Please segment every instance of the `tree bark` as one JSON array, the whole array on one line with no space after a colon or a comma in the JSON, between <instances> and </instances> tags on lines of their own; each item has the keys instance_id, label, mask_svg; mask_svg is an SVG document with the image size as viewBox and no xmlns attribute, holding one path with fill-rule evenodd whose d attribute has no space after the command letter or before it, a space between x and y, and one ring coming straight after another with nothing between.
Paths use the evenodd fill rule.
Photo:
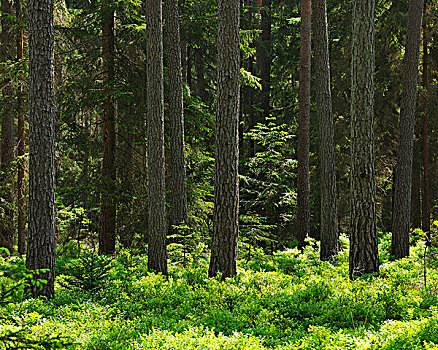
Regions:
<instances>
[{"instance_id":1,"label":"tree bark","mask_svg":"<svg viewBox=\"0 0 438 350\"><path fill-rule=\"evenodd\" d=\"M262 0L261 17L261 31L259 43L257 50L257 56L260 68L260 74L262 89L260 96L261 100L262 118L261 122L264 123L266 119L270 116L270 90L271 80L272 42L271 33L272 17L271 0Z\"/></svg>"},{"instance_id":2,"label":"tree bark","mask_svg":"<svg viewBox=\"0 0 438 350\"><path fill-rule=\"evenodd\" d=\"M219 0L218 15L218 62L216 124L215 190L213 232L209 276L214 277L220 270L222 274L222 280L235 276L236 271L238 232L239 187L238 176L239 142L238 143L239 123L240 81L239 17L240 13L240 2L233 0Z\"/></svg>"},{"instance_id":3,"label":"tree bark","mask_svg":"<svg viewBox=\"0 0 438 350\"><path fill-rule=\"evenodd\" d=\"M1 118L1 167L0 180L4 191L2 191L4 216L0 228L0 247L6 247L12 254L14 239L13 215L12 172L11 167L14 155L13 152L14 148L13 141L13 115L14 111L13 100L13 91L10 79L4 76L2 90L3 108ZM7 0L1 0L1 23L2 27L1 38L2 54L1 61L5 63L14 59L14 30L12 18L13 14L12 6L12 2Z\"/></svg>"},{"instance_id":4,"label":"tree bark","mask_svg":"<svg viewBox=\"0 0 438 350\"><path fill-rule=\"evenodd\" d=\"M428 100L429 81L428 66L429 61L428 46L428 28L427 23L425 20L423 23L423 78L424 100L423 138L423 178L424 192L423 190L424 213L424 219L423 230L426 234L426 236L430 241L430 231L431 227L430 222L430 216L431 212L430 203L430 190L429 167L429 123ZM428 13L428 1L424 0L424 17L426 17Z\"/></svg>"},{"instance_id":5,"label":"tree bark","mask_svg":"<svg viewBox=\"0 0 438 350\"><path fill-rule=\"evenodd\" d=\"M374 123L374 79L375 57L375 31L374 22L375 0L353 0L353 7L352 73L351 106L351 203L352 210L351 215L352 230L350 240L349 275L352 280L364 274L379 272L378 245L378 240L376 224L376 197L375 176L374 135L373 127Z\"/></svg>"},{"instance_id":6,"label":"tree bark","mask_svg":"<svg viewBox=\"0 0 438 350\"><path fill-rule=\"evenodd\" d=\"M162 1L152 0L146 0L146 23L147 27L146 38L147 50L146 54L147 58L147 89L146 93L147 99L147 123L148 145L148 228L149 234L148 257L148 269L167 276L166 222L165 197L164 124L163 69L163 42L162 19Z\"/></svg>"},{"instance_id":7,"label":"tree bark","mask_svg":"<svg viewBox=\"0 0 438 350\"><path fill-rule=\"evenodd\" d=\"M300 249L305 246L305 239L310 232L310 220L309 197L310 193L309 170L309 136L310 114L310 94L311 72L311 0L301 0L301 37L300 60L300 106L298 130L298 168L297 191L297 218L298 240Z\"/></svg>"},{"instance_id":8,"label":"tree bark","mask_svg":"<svg viewBox=\"0 0 438 350\"><path fill-rule=\"evenodd\" d=\"M399 128L400 132L398 147L398 155L395 173L394 202L392 230L393 229L391 249L391 254L398 259L409 256L409 241L410 221L411 199L412 175L415 117L419 56L421 37L421 32L424 0L411 0L408 15L406 46L403 62L403 86L401 102L401 108Z\"/></svg>"},{"instance_id":9,"label":"tree bark","mask_svg":"<svg viewBox=\"0 0 438 350\"><path fill-rule=\"evenodd\" d=\"M53 0L30 0L28 5L29 13L29 78L30 84L29 99L30 103L29 122L29 209L28 240L26 260L26 267L31 270L40 269L47 269L47 272L36 274L36 278L42 278L47 280L47 284L43 284L40 289L36 285L31 286L32 296L44 296L50 299L54 294L55 230L55 183L54 140L55 122L54 79L54 41Z\"/></svg>"},{"instance_id":10,"label":"tree bark","mask_svg":"<svg viewBox=\"0 0 438 350\"><path fill-rule=\"evenodd\" d=\"M174 227L181 225L188 225L187 186L185 156L184 123L183 98L183 86L181 60L181 50L178 5L177 0L164 0L164 17L165 21L164 34L166 41L167 60L168 70L168 111L170 123L170 147L171 151L170 160L171 183L170 200L170 209L169 230L170 234L182 234L186 231L179 230Z\"/></svg>"},{"instance_id":11,"label":"tree bark","mask_svg":"<svg viewBox=\"0 0 438 350\"><path fill-rule=\"evenodd\" d=\"M18 252L21 256L25 254L25 243L26 239L25 234L26 217L25 190L25 183L24 179L25 173L25 163L24 159L25 151L25 114L23 110L23 99L22 84L23 77L20 73L19 82L17 89L17 103L18 125L18 157L17 190L18 190L17 197L18 216L17 220L18 222ZM22 0L17 0L16 5L16 15L18 22L17 42L16 40L17 48L17 61L20 62L23 58L23 27L21 23L23 19L22 10Z\"/></svg>"},{"instance_id":12,"label":"tree bark","mask_svg":"<svg viewBox=\"0 0 438 350\"><path fill-rule=\"evenodd\" d=\"M321 244L320 257L323 261L337 254L338 250L337 208L336 187L335 158L334 132L332 110L330 66L328 39L326 0L313 0L315 67L318 124L319 130L319 146L321 186Z\"/></svg>"},{"instance_id":13,"label":"tree bark","mask_svg":"<svg viewBox=\"0 0 438 350\"><path fill-rule=\"evenodd\" d=\"M115 77L114 68L114 10L111 6L113 5L111 0L105 0L102 6L102 62L104 73L104 80L103 78L105 92L104 111L104 121L103 136L104 140L103 149L102 178L102 197L99 239L99 254L114 254L115 250L116 208L114 196L114 191L116 183L116 168L115 164L116 150L116 125L115 120L116 116L114 94L114 81Z\"/></svg>"}]
</instances>

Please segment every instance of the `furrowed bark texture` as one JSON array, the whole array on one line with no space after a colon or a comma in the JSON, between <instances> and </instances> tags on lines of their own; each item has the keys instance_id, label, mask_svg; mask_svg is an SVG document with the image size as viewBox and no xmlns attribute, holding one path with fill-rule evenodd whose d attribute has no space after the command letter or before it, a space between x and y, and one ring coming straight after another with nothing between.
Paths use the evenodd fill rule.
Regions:
<instances>
[{"instance_id":1,"label":"furrowed bark texture","mask_svg":"<svg viewBox=\"0 0 438 350\"><path fill-rule=\"evenodd\" d=\"M240 67L239 26L240 2L233 0L220 0L218 10L218 53L216 127L215 189L214 213L213 232L209 276L214 277L220 270L223 281L228 277L233 277L236 273L238 230L239 185L238 180L238 165L239 151L238 134L240 90Z\"/></svg>"},{"instance_id":2,"label":"furrowed bark texture","mask_svg":"<svg viewBox=\"0 0 438 350\"><path fill-rule=\"evenodd\" d=\"M170 123L170 147L171 151L170 160L171 183L170 202L170 218L169 222L170 226L169 230L171 234L182 233L181 230L174 229L175 226L188 224L187 190L185 156L184 125L183 100L183 86L181 60L179 20L178 8L178 4L177 0L164 0L164 15L165 21L164 34L166 41L167 60L168 70L168 111Z\"/></svg>"},{"instance_id":3,"label":"furrowed bark texture","mask_svg":"<svg viewBox=\"0 0 438 350\"><path fill-rule=\"evenodd\" d=\"M426 20L423 23L423 78L424 100L424 107L423 132L423 179L424 189L423 193L424 211L424 219L423 230L426 234L427 238L430 239L430 231L431 227L430 222L431 207L430 202L430 190L429 167L429 116L428 105L429 101L428 97L429 89L429 75L428 68L429 70L428 37L428 26ZM424 17L428 16L428 1L424 0Z\"/></svg>"},{"instance_id":4,"label":"furrowed bark texture","mask_svg":"<svg viewBox=\"0 0 438 350\"><path fill-rule=\"evenodd\" d=\"M270 114L270 97L271 73L272 51L271 24L272 26L271 0L262 0L261 17L261 31L259 43L259 47L257 51L257 57L259 60L262 90L260 94L261 100L261 108L263 112L263 117L261 121L263 124Z\"/></svg>"},{"instance_id":5,"label":"furrowed bark texture","mask_svg":"<svg viewBox=\"0 0 438 350\"><path fill-rule=\"evenodd\" d=\"M374 99L375 33L374 22L375 0L353 0L353 27L352 60L351 120L351 225L349 270L350 278L354 279L362 275L379 271L378 261L378 241L376 225L376 204L374 138L373 124L374 120Z\"/></svg>"},{"instance_id":6,"label":"furrowed bark texture","mask_svg":"<svg viewBox=\"0 0 438 350\"><path fill-rule=\"evenodd\" d=\"M18 252L21 256L25 254L25 245L26 237L25 230L26 220L25 187L25 183L24 179L25 173L25 164L24 160L25 150L25 114L23 110L23 95L21 81L24 79L21 73L17 90L17 104L18 126L18 155L19 159L18 163L17 182L17 196L18 218L17 217L18 225ZM17 0L16 5L16 17L19 22L16 40L17 48L17 62L21 61L23 57L23 29L21 22L23 18L22 11L22 0Z\"/></svg>"},{"instance_id":7,"label":"furrowed bark texture","mask_svg":"<svg viewBox=\"0 0 438 350\"><path fill-rule=\"evenodd\" d=\"M407 32L406 47L403 64L403 86L401 102L401 109L399 127L400 132L398 146L398 154L395 174L394 203L393 219L392 228L393 232L392 236L391 253L398 259L409 256L409 241L411 202L412 174L415 118L418 72L419 57L424 0L411 0L409 5Z\"/></svg>"},{"instance_id":8,"label":"furrowed bark texture","mask_svg":"<svg viewBox=\"0 0 438 350\"><path fill-rule=\"evenodd\" d=\"M54 90L54 37L53 14L53 0L30 0L28 4L29 12L29 79L30 83L29 98L30 105L29 118L29 209L28 240L26 260L26 267L31 270L40 269L48 269L48 272L38 274L37 278L47 279L47 284L42 285L41 289L35 286L31 286L32 296L38 296L53 297L54 293L55 232L55 173L54 150L54 127L55 113Z\"/></svg>"},{"instance_id":9,"label":"furrowed bark texture","mask_svg":"<svg viewBox=\"0 0 438 350\"><path fill-rule=\"evenodd\" d=\"M103 136L104 139L103 150L102 175L103 187L101 210L99 240L99 254L114 254L115 250L116 210L116 205L114 199L114 193L116 181L116 168L115 164L116 150L116 131L115 116L116 118L114 95L114 81L115 77L114 68L114 11L111 7L111 0L106 0L102 6L102 52L104 76L104 82L106 98L104 102L104 110L103 123L104 121Z\"/></svg>"},{"instance_id":10,"label":"furrowed bark texture","mask_svg":"<svg viewBox=\"0 0 438 350\"><path fill-rule=\"evenodd\" d=\"M163 67L163 42L162 19L162 0L146 0L146 20L147 30L146 34L147 54L147 89L146 93L147 99L147 123L148 145L148 231L149 235L148 252L148 269L167 276L166 221L165 198L164 127Z\"/></svg>"},{"instance_id":11,"label":"furrowed bark texture","mask_svg":"<svg viewBox=\"0 0 438 350\"><path fill-rule=\"evenodd\" d=\"M298 163L297 194L297 223L299 247L304 247L305 243L305 239L310 232L310 220L309 197L310 193L309 166L309 136L310 114L310 94L311 72L311 0L301 0L301 37L300 60L300 106L298 132L298 153L297 151Z\"/></svg>"},{"instance_id":12,"label":"furrowed bark texture","mask_svg":"<svg viewBox=\"0 0 438 350\"><path fill-rule=\"evenodd\" d=\"M337 254L338 250L337 205L336 190L335 157L334 133L332 109L330 66L328 39L326 0L313 0L314 40L315 74L317 102L317 107L319 138L320 171L321 181L321 245L320 256L322 260L328 259Z\"/></svg>"},{"instance_id":13,"label":"furrowed bark texture","mask_svg":"<svg viewBox=\"0 0 438 350\"><path fill-rule=\"evenodd\" d=\"M3 108L1 118L1 169L0 178L3 188L2 195L4 203L3 206L4 214L0 228L0 247L5 247L12 253L14 239L13 214L12 203L13 205L12 182L12 171L11 166L14 155L13 134L13 116L14 112L13 97L13 89L9 78L4 76L2 90ZM2 27L1 38L1 62L13 61L14 57L14 30L12 18L13 14L12 7L12 2L7 0L1 0L1 23Z\"/></svg>"}]
</instances>

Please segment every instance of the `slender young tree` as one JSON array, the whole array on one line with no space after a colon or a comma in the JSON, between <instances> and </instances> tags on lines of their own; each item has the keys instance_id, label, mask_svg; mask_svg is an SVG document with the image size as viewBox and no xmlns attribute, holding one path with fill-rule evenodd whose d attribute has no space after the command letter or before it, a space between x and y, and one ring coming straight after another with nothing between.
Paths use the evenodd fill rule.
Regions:
<instances>
[{"instance_id":1,"label":"slender young tree","mask_svg":"<svg viewBox=\"0 0 438 350\"><path fill-rule=\"evenodd\" d=\"M171 150L170 161L170 173L171 181L170 202L171 206L170 209L169 230L171 234L175 234L179 231L173 227L180 225L188 225L187 188L185 156L184 125L183 102L183 88L181 58L181 50L178 5L178 0L164 0L164 17L165 21L164 34L166 44L168 73L168 111L170 123L170 146Z\"/></svg>"},{"instance_id":2,"label":"slender young tree","mask_svg":"<svg viewBox=\"0 0 438 350\"><path fill-rule=\"evenodd\" d=\"M5 247L12 252L14 238L13 215L13 211L12 206L13 202L12 185L12 171L11 167L13 159L13 114L14 110L13 101L13 91L10 79L4 76L2 90L3 107L1 117L1 167L0 180L3 185L3 191L2 195L4 203L3 206L4 213L3 222L0 229L0 246ZM13 14L12 2L8 0L1 0L1 23L2 27L1 36L1 54L1 62L13 61L14 57L14 29L12 20Z\"/></svg>"},{"instance_id":3,"label":"slender young tree","mask_svg":"<svg viewBox=\"0 0 438 350\"><path fill-rule=\"evenodd\" d=\"M429 100L428 96L429 84L429 64L428 41L429 41L428 34L428 25L425 20L423 23L423 77L424 103L423 135L423 184L424 220L423 231L426 232L426 236L430 239L430 231L431 227L430 222L430 216L431 212L430 203L430 187L429 164L429 113L428 108ZM424 0L424 19L428 14L428 0Z\"/></svg>"},{"instance_id":4,"label":"slender young tree","mask_svg":"<svg viewBox=\"0 0 438 350\"><path fill-rule=\"evenodd\" d=\"M26 261L26 267L31 270L42 269L48 269L43 273L39 273L34 277L46 279L48 284L43 284L40 289L36 284L31 287L32 295L50 298L54 295L55 230L55 163L54 159L55 111L54 88L54 35L53 12L53 0L30 0L28 4L29 18L29 100L30 104L29 117L29 205L28 238Z\"/></svg>"},{"instance_id":5,"label":"slender young tree","mask_svg":"<svg viewBox=\"0 0 438 350\"><path fill-rule=\"evenodd\" d=\"M232 0L219 0L218 13L218 58L217 81L216 126L215 183L215 194L214 207L213 230L209 276L214 278L220 270L222 280L235 275L236 271L238 232L238 218L239 194L238 171L239 147L238 137L239 131L240 74L239 24L240 8L240 1Z\"/></svg>"},{"instance_id":6,"label":"slender young tree","mask_svg":"<svg viewBox=\"0 0 438 350\"><path fill-rule=\"evenodd\" d=\"M24 179L25 171L25 164L24 160L25 150L25 114L23 110L23 97L21 81L23 78L21 74L19 78L20 80L17 89L17 104L18 126L18 155L19 159L18 163L17 182L17 189L18 191L17 196L18 218L17 217L18 225L18 252L21 256L25 254L25 239L26 241L25 232L26 219L25 204L25 183ZM16 15L18 23L17 26L17 38L16 42L17 46L17 62L20 62L23 58L23 27L21 23L23 19L22 10L22 0L16 0Z\"/></svg>"},{"instance_id":7,"label":"slender young tree","mask_svg":"<svg viewBox=\"0 0 438 350\"><path fill-rule=\"evenodd\" d=\"M99 238L99 254L113 254L115 251L116 209L116 205L113 196L116 180L116 168L115 164L116 148L116 133L115 120L116 116L114 96L114 81L115 77L114 68L114 10L112 0L105 0L102 5L102 62L104 74L104 79L103 79L105 91L104 112L103 120L104 124L103 131L103 137L104 141L103 148L102 179L103 184L100 225Z\"/></svg>"},{"instance_id":8,"label":"slender young tree","mask_svg":"<svg viewBox=\"0 0 438 350\"><path fill-rule=\"evenodd\" d=\"M401 107L399 127L400 132L398 144L398 155L395 173L394 196L391 254L397 258L401 258L409 256L409 239L411 204L412 172L414 140L415 114L417 89L419 57L421 38L421 34L424 0L411 0L409 6L407 30L406 47L403 62L403 73L402 80L403 86L401 102Z\"/></svg>"},{"instance_id":9,"label":"slender young tree","mask_svg":"<svg viewBox=\"0 0 438 350\"><path fill-rule=\"evenodd\" d=\"M375 0L353 0L353 29L352 52L351 122L351 220L352 228L350 240L349 275L352 280L364 274L379 272L378 245L378 240L376 222L376 197L375 176L374 135L373 127L374 121L374 79L375 57L375 29L374 22Z\"/></svg>"},{"instance_id":10,"label":"slender young tree","mask_svg":"<svg viewBox=\"0 0 438 350\"><path fill-rule=\"evenodd\" d=\"M165 196L164 127L163 66L163 41L162 18L162 0L145 0L146 10L146 24L147 30L146 34L147 78L146 96L147 100L147 125L148 147L148 231L149 235L148 250L148 269L167 276L166 221Z\"/></svg>"},{"instance_id":11,"label":"slender young tree","mask_svg":"<svg viewBox=\"0 0 438 350\"><path fill-rule=\"evenodd\" d=\"M314 40L315 74L317 102L317 107L319 138L320 173L321 179L321 244L320 257L323 261L337 254L338 248L337 210L336 185L334 132L332 110L330 67L328 39L326 0L313 0Z\"/></svg>"},{"instance_id":12,"label":"slender young tree","mask_svg":"<svg viewBox=\"0 0 438 350\"><path fill-rule=\"evenodd\" d=\"M301 37L300 60L300 96L299 103L300 107L298 129L298 153L297 151L298 163L297 194L297 223L299 247L304 247L306 237L310 232L310 218L309 197L310 193L309 166L309 146L310 103L311 65L311 0L301 0Z\"/></svg>"}]
</instances>

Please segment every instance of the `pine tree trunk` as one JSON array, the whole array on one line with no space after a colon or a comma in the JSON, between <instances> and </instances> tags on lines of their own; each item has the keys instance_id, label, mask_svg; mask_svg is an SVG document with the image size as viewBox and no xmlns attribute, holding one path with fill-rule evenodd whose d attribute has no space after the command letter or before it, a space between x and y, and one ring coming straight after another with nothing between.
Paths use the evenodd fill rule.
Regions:
<instances>
[{"instance_id":1,"label":"pine tree trunk","mask_svg":"<svg viewBox=\"0 0 438 350\"><path fill-rule=\"evenodd\" d=\"M147 89L146 93L147 97L147 123L148 145L148 231L149 235L148 254L148 269L167 276L166 222L165 197L164 129L163 72L163 43L162 20L162 1L152 0L146 0L146 19L147 31L146 35L147 53Z\"/></svg>"},{"instance_id":2,"label":"pine tree trunk","mask_svg":"<svg viewBox=\"0 0 438 350\"><path fill-rule=\"evenodd\" d=\"M335 162L334 128L333 123L332 108L330 67L328 38L326 0L313 0L315 67L318 124L319 130L319 146L321 185L321 245L320 256L322 260L328 259L337 254L338 246L337 211Z\"/></svg>"},{"instance_id":3,"label":"pine tree trunk","mask_svg":"<svg viewBox=\"0 0 438 350\"><path fill-rule=\"evenodd\" d=\"M261 107L263 114L262 122L263 124L270 114L270 98L271 72L272 50L271 25L272 25L271 0L262 0L261 17L261 32L258 50L257 51L257 57L260 63L260 74L262 89L260 96L261 96Z\"/></svg>"},{"instance_id":4,"label":"pine tree trunk","mask_svg":"<svg viewBox=\"0 0 438 350\"><path fill-rule=\"evenodd\" d=\"M309 197L310 193L309 166L309 158L310 106L311 61L311 0L301 0L301 37L300 60L300 107L298 131L298 153L297 151L298 163L297 196L297 218L298 240L300 249L305 246L305 238L310 234L310 220Z\"/></svg>"},{"instance_id":5,"label":"pine tree trunk","mask_svg":"<svg viewBox=\"0 0 438 350\"><path fill-rule=\"evenodd\" d=\"M409 5L407 32L406 46L403 64L403 88L401 101L400 126L399 124L400 133L398 147L398 155L395 173L394 202L393 219L392 228L393 232L392 236L391 253L398 259L409 256L409 241L410 221L411 199L412 175L415 117L419 56L421 37L421 32L424 0L411 0Z\"/></svg>"},{"instance_id":6,"label":"pine tree trunk","mask_svg":"<svg viewBox=\"0 0 438 350\"><path fill-rule=\"evenodd\" d=\"M115 150L116 143L115 120L114 81L115 77L114 72L114 11L111 0L106 0L102 6L102 51L104 76L105 96L107 96L104 102L104 120L103 136L104 140L103 151L102 176L102 197L99 240L99 254L114 254L115 250L116 208L114 197L114 193L116 181Z\"/></svg>"},{"instance_id":7,"label":"pine tree trunk","mask_svg":"<svg viewBox=\"0 0 438 350\"><path fill-rule=\"evenodd\" d=\"M166 45L168 72L168 111L170 123L170 146L171 150L170 161L170 176L171 180L170 203L170 218L169 222L170 228L170 234L181 234L185 231L174 229L175 226L184 225L188 225L187 187L185 157L184 122L183 99L183 87L181 63L180 38L178 4L178 0L164 0L164 15L165 22L164 33Z\"/></svg>"},{"instance_id":8,"label":"pine tree trunk","mask_svg":"<svg viewBox=\"0 0 438 350\"><path fill-rule=\"evenodd\" d=\"M215 184L214 216L213 221L213 232L209 273L210 278L217 275L218 271L222 272L222 280L235 276L237 259L239 192L238 174L239 144L238 140L239 126L240 76L239 22L240 10L240 2L233 0L219 0L218 15L218 51L216 129Z\"/></svg>"},{"instance_id":9,"label":"pine tree trunk","mask_svg":"<svg viewBox=\"0 0 438 350\"><path fill-rule=\"evenodd\" d=\"M29 122L29 209L28 240L26 260L26 267L31 270L40 269L48 269L48 272L38 274L37 278L47 279L47 284L43 284L40 288L33 286L31 288L33 297L44 296L50 299L54 294L55 230L55 173L54 150L55 112L54 89L54 41L53 0L30 0L28 5L29 13L29 78L30 84L29 99L30 105Z\"/></svg>"},{"instance_id":10,"label":"pine tree trunk","mask_svg":"<svg viewBox=\"0 0 438 350\"><path fill-rule=\"evenodd\" d=\"M13 116L14 112L13 101L13 91L10 79L5 77L3 81L2 91L3 107L1 118L1 169L0 180L2 184L2 191L4 216L0 228L0 247L5 247L12 253L14 239L13 214L12 173L11 165L14 156L13 152L14 148L13 141ZM7 0L1 0L1 23L2 27L1 38L1 62L13 61L14 57L14 39L12 2Z\"/></svg>"},{"instance_id":11,"label":"pine tree trunk","mask_svg":"<svg viewBox=\"0 0 438 350\"><path fill-rule=\"evenodd\" d=\"M18 155L19 159L18 163L17 186L18 194L17 192L18 222L18 252L21 256L25 254L25 243L26 239L25 234L26 217L25 188L25 183L24 179L25 173L25 163L24 159L25 151L25 114L23 110L23 96L21 83L23 79L22 73L19 77L19 84L17 90L17 103L18 125ZM16 5L16 16L18 21L17 44L17 61L20 62L23 57L23 27L21 23L23 19L22 10L22 0L17 0Z\"/></svg>"},{"instance_id":12,"label":"pine tree trunk","mask_svg":"<svg viewBox=\"0 0 438 350\"><path fill-rule=\"evenodd\" d=\"M412 186L411 216L412 228L422 228L422 189L422 161L421 157L414 156L413 161ZM422 147L420 138L417 136L414 143L414 155L420 155L422 152ZM416 133L418 136L418 131Z\"/></svg>"},{"instance_id":13,"label":"pine tree trunk","mask_svg":"<svg viewBox=\"0 0 438 350\"><path fill-rule=\"evenodd\" d=\"M374 95L375 37L374 18L375 0L353 0L353 31L352 54L351 129L351 214L352 231L350 238L350 255L349 270L350 278L354 279L362 275L379 271L378 246L378 240L376 224L376 202L374 140Z\"/></svg>"},{"instance_id":14,"label":"pine tree trunk","mask_svg":"<svg viewBox=\"0 0 438 350\"><path fill-rule=\"evenodd\" d=\"M429 87L428 66L429 61L428 46L428 28L427 23L425 20L423 23L423 78L424 100L423 138L423 163L424 178L423 182L424 186L423 196L424 208L424 219L423 230L426 234L427 237L430 241L430 231L431 227L430 222L430 215L431 211L430 204L430 190L429 167L429 129L428 94ZM426 17L428 13L428 1L424 0L424 17Z\"/></svg>"}]
</instances>

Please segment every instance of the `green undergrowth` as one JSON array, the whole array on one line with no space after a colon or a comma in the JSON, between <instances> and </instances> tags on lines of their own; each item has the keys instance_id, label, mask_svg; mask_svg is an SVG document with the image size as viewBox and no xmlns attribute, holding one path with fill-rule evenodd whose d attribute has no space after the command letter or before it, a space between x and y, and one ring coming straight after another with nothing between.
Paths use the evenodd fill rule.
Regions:
<instances>
[{"instance_id":1,"label":"green undergrowth","mask_svg":"<svg viewBox=\"0 0 438 350\"><path fill-rule=\"evenodd\" d=\"M198 247L196 255L189 257L187 261L190 266L184 267L177 262L170 262L168 278L147 272L147 256L124 250L115 258L100 257L90 254L81 253L75 257L58 258L57 264L56 297L50 302L26 298L24 294L17 291L4 299L0 306L0 346L14 348L14 344L31 344L31 348L116 349L370 349L438 349L438 274L432 247L426 260L426 289L424 285L424 245L421 241L411 251L411 257L400 261L382 261L379 276L367 276L353 282L348 279L348 242L343 238L344 250L331 262L319 262L317 244L313 241L302 254L295 249L279 252L272 256L265 256L259 252L248 262L240 261L238 275L222 284L218 279L207 279L208 261L205 247ZM6 272L0 275L1 286L10 286L17 282ZM1 258L3 267L22 264L18 258ZM383 251L387 245L389 237L384 237L380 246Z\"/></svg>"}]
</instances>

